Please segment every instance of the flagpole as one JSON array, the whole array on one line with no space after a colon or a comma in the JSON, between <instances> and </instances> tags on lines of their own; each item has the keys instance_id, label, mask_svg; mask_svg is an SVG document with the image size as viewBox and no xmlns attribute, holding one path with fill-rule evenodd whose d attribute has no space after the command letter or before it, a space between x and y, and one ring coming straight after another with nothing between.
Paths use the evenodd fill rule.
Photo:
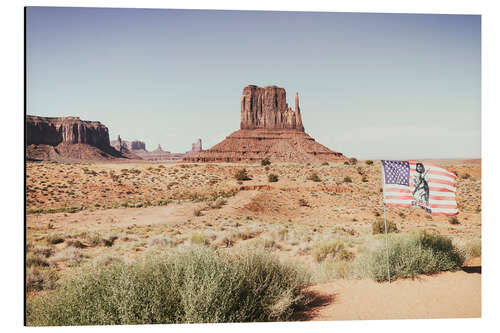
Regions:
<instances>
[{"instance_id":1,"label":"flagpole","mask_svg":"<svg viewBox=\"0 0 500 333\"><path fill-rule=\"evenodd\" d=\"M390 272L389 257L388 238L387 223L386 218L386 214L385 193L385 174L384 167L382 162L381 160L382 168L382 174L383 194L383 200L384 220L385 235L386 245L386 253L387 267L388 279L389 285L391 281Z\"/></svg>"},{"instance_id":2,"label":"flagpole","mask_svg":"<svg viewBox=\"0 0 500 333\"><path fill-rule=\"evenodd\" d=\"M387 269L389 285L391 282L390 271L389 260L389 256L388 239L388 235L386 217L386 207L385 202L383 203L384 207L384 223L385 229L386 247L386 251L387 265Z\"/></svg>"}]
</instances>

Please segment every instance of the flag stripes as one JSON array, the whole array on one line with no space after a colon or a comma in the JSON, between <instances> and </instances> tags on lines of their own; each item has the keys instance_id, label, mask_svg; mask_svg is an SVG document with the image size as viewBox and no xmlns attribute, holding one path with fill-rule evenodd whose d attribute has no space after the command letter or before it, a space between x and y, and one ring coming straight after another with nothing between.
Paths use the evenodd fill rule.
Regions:
<instances>
[{"instance_id":1,"label":"flag stripes","mask_svg":"<svg viewBox=\"0 0 500 333\"><path fill-rule=\"evenodd\" d=\"M456 202L456 175L449 171L434 164L415 161L382 161L382 169L384 181L384 201L387 206L400 207L419 207L424 209L433 215L438 216L453 216L458 214L458 208Z\"/></svg>"}]
</instances>

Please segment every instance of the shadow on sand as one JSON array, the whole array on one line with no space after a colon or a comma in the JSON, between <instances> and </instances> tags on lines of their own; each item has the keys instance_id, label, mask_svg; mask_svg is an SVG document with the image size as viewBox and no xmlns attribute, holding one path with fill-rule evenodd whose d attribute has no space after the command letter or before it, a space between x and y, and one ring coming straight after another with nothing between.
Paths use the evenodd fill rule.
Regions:
<instances>
[{"instance_id":1,"label":"shadow on sand","mask_svg":"<svg viewBox=\"0 0 500 333\"><path fill-rule=\"evenodd\" d=\"M330 295L324 295L314 291L308 291L305 296L311 300L305 308L294 315L292 319L294 321L307 321L311 320L316 317L319 310L324 307L334 302L336 294Z\"/></svg>"}]
</instances>

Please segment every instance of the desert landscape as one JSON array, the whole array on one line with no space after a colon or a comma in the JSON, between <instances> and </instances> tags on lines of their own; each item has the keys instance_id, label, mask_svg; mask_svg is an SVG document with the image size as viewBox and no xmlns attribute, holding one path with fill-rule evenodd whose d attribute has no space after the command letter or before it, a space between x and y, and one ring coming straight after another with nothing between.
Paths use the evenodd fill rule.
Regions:
<instances>
[{"instance_id":1,"label":"desert landscape","mask_svg":"<svg viewBox=\"0 0 500 333\"><path fill-rule=\"evenodd\" d=\"M242 91L240 128L220 143L207 150L201 149L201 140L193 145L193 149L177 161L144 159L120 142L111 146L105 125L95 123L79 125L64 125L65 121L48 121L35 117L29 118L26 172L26 229L28 325L131 323L142 323L139 314L87 319L82 311L73 322L56 319L54 313L45 312L53 298L68 292L71 283L85 272L96 270L103 274L110 267L144 267L137 263L162 254L172 255L195 251L195 255L227 259L227 265L254 253L264 255L265 269L290 265L292 282L268 304L264 315L235 317L225 314L215 316L208 310L202 314L199 303L189 303L196 313L189 317L186 308L181 311L185 317L168 319L148 318L144 322L200 322L290 320L332 320L481 317L481 159L428 161L455 173L458 217L434 216L422 210L391 207L386 208L391 264L392 282L388 283L386 273L381 163L377 160L360 160L329 149L317 142L304 131L297 93L294 110L286 104L286 94L284 88L247 86ZM196 301L213 304L215 297ZM89 125L100 140L94 140L90 134ZM197 282L203 290L203 274Z\"/></svg>"}]
</instances>

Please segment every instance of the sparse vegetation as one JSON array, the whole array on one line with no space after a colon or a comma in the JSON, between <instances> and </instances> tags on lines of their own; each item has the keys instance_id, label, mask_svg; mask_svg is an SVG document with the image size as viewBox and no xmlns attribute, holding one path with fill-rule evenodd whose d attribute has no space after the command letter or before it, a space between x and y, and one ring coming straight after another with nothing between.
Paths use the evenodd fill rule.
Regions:
<instances>
[{"instance_id":1,"label":"sparse vegetation","mask_svg":"<svg viewBox=\"0 0 500 333\"><path fill-rule=\"evenodd\" d=\"M277 182L278 180L278 175L274 174L269 174L268 177L268 181L271 182Z\"/></svg>"},{"instance_id":2,"label":"sparse vegetation","mask_svg":"<svg viewBox=\"0 0 500 333\"><path fill-rule=\"evenodd\" d=\"M464 261L464 257L457 248L453 246L451 239L443 236L422 231L409 234L394 235L390 235L389 244L389 260L391 276L393 280L400 278L411 278L421 274L431 274L443 271L456 270L460 268ZM378 246L373 250L368 250L363 252L357 263L358 274L371 277L377 281L383 281L387 280L387 267L385 243L381 240Z\"/></svg>"},{"instance_id":3,"label":"sparse vegetation","mask_svg":"<svg viewBox=\"0 0 500 333\"><path fill-rule=\"evenodd\" d=\"M384 234L385 232L385 224L383 219L377 219L376 221L372 223L372 234ZM397 233L398 231L397 225L392 221L388 220L387 220L387 232L390 233Z\"/></svg>"},{"instance_id":4,"label":"sparse vegetation","mask_svg":"<svg viewBox=\"0 0 500 333\"><path fill-rule=\"evenodd\" d=\"M312 172L308 178L310 180L316 182L320 182L321 180L321 179L317 173L315 172L313 172L313 174Z\"/></svg>"},{"instance_id":5,"label":"sparse vegetation","mask_svg":"<svg viewBox=\"0 0 500 333\"><path fill-rule=\"evenodd\" d=\"M28 301L27 310L28 325L33 326L128 324L239 322L264 321L280 321L289 319L297 310L307 302L302 289L309 283L309 276L294 266L282 263L268 254L260 253L227 255L207 249L196 248L151 257L145 260L128 265L120 262L113 262L109 266L87 269L62 285L53 292Z\"/></svg>"},{"instance_id":6,"label":"sparse vegetation","mask_svg":"<svg viewBox=\"0 0 500 333\"><path fill-rule=\"evenodd\" d=\"M372 165L375 163L371 160L366 160L365 164L366 163L368 165Z\"/></svg>"},{"instance_id":7,"label":"sparse vegetation","mask_svg":"<svg viewBox=\"0 0 500 333\"><path fill-rule=\"evenodd\" d=\"M314 258L317 262L321 262L327 258L342 260L350 260L354 257L353 253L348 250L345 245L341 240L337 239L329 240L320 242L316 244L312 247L312 254Z\"/></svg>"},{"instance_id":8,"label":"sparse vegetation","mask_svg":"<svg viewBox=\"0 0 500 333\"><path fill-rule=\"evenodd\" d=\"M235 178L240 181L244 181L251 180L251 179L248 174L248 170L247 172L246 168L242 168L244 169L240 169L235 175Z\"/></svg>"},{"instance_id":9,"label":"sparse vegetation","mask_svg":"<svg viewBox=\"0 0 500 333\"><path fill-rule=\"evenodd\" d=\"M343 181L345 182L343 183L352 183L352 179L348 176L344 177Z\"/></svg>"},{"instance_id":10,"label":"sparse vegetation","mask_svg":"<svg viewBox=\"0 0 500 333\"><path fill-rule=\"evenodd\" d=\"M261 161L261 165L263 166L267 166L271 164L270 160L266 157L267 158L265 158Z\"/></svg>"},{"instance_id":11,"label":"sparse vegetation","mask_svg":"<svg viewBox=\"0 0 500 333\"><path fill-rule=\"evenodd\" d=\"M306 207L310 207L309 203L304 199L302 198L300 199L299 200L299 206Z\"/></svg>"},{"instance_id":12,"label":"sparse vegetation","mask_svg":"<svg viewBox=\"0 0 500 333\"><path fill-rule=\"evenodd\" d=\"M453 225L457 225L460 224L460 223L457 217L456 216L452 216L450 217L449 218L449 223Z\"/></svg>"}]
</instances>

